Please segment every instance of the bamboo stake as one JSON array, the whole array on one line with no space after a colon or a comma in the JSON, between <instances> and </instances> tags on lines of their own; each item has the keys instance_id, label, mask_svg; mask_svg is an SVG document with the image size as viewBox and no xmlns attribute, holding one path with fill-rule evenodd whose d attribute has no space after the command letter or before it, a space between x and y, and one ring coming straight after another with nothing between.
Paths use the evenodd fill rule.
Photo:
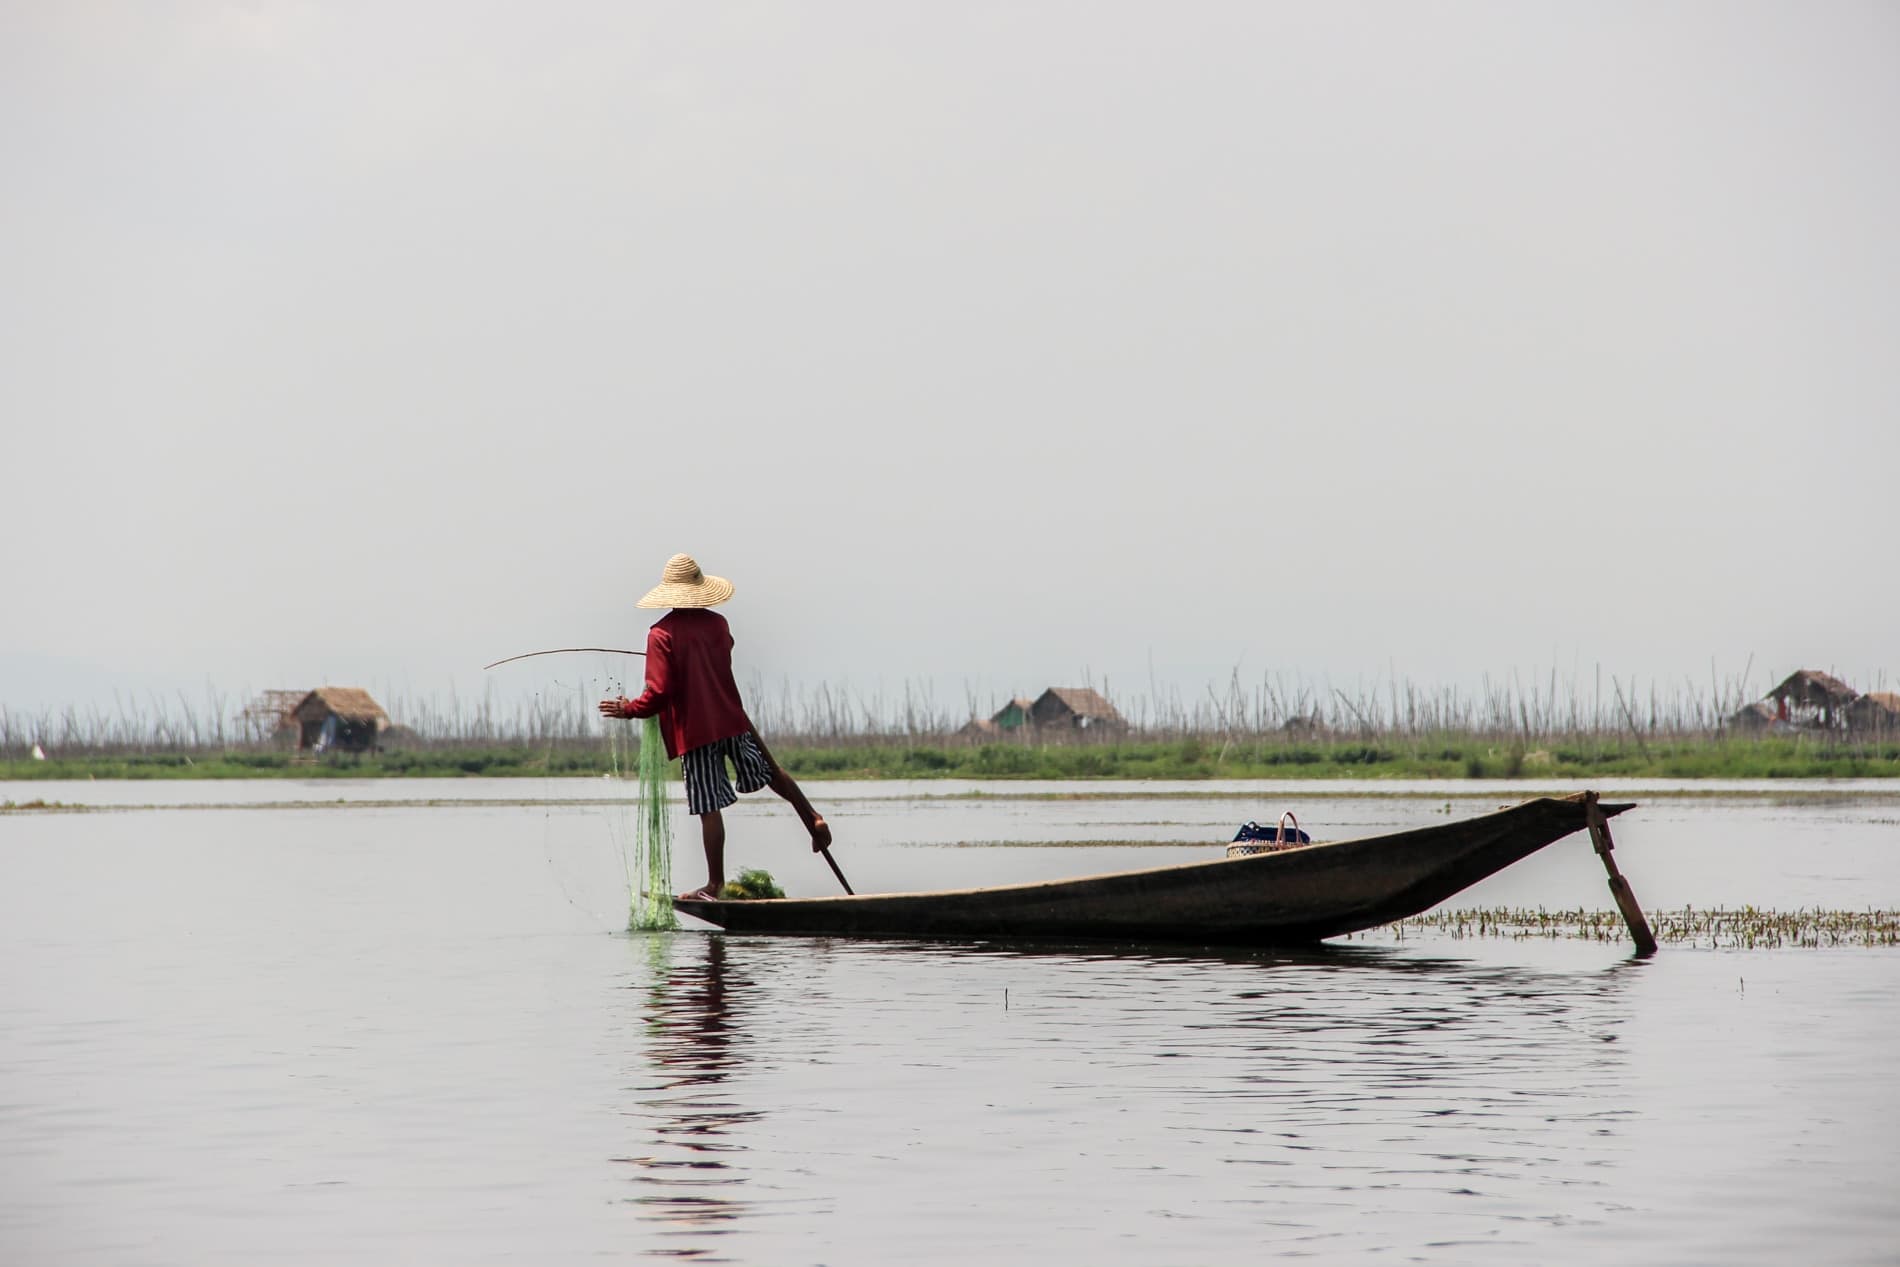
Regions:
<instances>
[{"instance_id":1,"label":"bamboo stake","mask_svg":"<svg viewBox=\"0 0 1900 1267\"><path fill-rule=\"evenodd\" d=\"M1595 850L1602 860L1608 874L1608 886L1629 929L1639 954L1647 955L1656 952L1657 942L1627 880L1621 873L1612 855L1614 846L1606 819L1599 806L1597 792L1586 791L1583 798L1588 826Z\"/></svg>"}]
</instances>

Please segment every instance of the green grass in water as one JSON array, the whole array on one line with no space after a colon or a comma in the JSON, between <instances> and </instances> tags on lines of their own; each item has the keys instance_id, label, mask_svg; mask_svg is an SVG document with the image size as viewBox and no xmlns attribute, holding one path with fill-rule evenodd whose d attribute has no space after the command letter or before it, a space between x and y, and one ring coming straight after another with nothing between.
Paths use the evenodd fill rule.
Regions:
<instances>
[{"instance_id":1,"label":"green grass in water","mask_svg":"<svg viewBox=\"0 0 1900 1267\"><path fill-rule=\"evenodd\" d=\"M785 897L783 890L777 885L770 873L762 869L750 868L741 871L736 879L728 882L723 886L719 895L722 900L776 899Z\"/></svg>"},{"instance_id":2,"label":"green grass in water","mask_svg":"<svg viewBox=\"0 0 1900 1267\"><path fill-rule=\"evenodd\" d=\"M1814 909L1783 911L1748 906L1732 908L1655 910L1645 913L1659 944L1725 949L1754 949L1900 946L1900 911L1874 908L1857 911ZM1384 926L1384 930L1400 940L1414 934L1435 933L1457 939L1471 938L1540 939L1574 939L1607 942L1625 941L1630 936L1619 912L1598 910L1547 911L1518 908L1476 908L1433 911Z\"/></svg>"},{"instance_id":3,"label":"green grass in water","mask_svg":"<svg viewBox=\"0 0 1900 1267\"><path fill-rule=\"evenodd\" d=\"M672 930L679 926L672 904L671 855L672 839L666 793L669 766L657 718L647 718L642 725L637 762L637 794L635 802L635 891L631 894L630 928L636 930Z\"/></svg>"}]
</instances>

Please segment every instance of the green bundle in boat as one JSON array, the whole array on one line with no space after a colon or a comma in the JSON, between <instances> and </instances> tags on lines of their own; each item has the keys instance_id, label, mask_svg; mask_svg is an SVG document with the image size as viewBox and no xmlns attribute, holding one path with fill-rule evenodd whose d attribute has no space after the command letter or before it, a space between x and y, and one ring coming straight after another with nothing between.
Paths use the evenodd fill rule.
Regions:
<instances>
[{"instance_id":1,"label":"green bundle in boat","mask_svg":"<svg viewBox=\"0 0 1900 1267\"><path fill-rule=\"evenodd\" d=\"M781 899L786 895L768 872L762 869L743 869L735 880L727 882L722 888L719 897L723 900Z\"/></svg>"}]
</instances>

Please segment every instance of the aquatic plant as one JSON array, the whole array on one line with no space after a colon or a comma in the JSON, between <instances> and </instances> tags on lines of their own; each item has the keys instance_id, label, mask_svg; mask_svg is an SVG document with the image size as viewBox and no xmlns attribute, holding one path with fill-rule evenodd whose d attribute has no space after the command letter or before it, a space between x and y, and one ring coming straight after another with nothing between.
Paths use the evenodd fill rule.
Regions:
<instances>
[{"instance_id":1,"label":"aquatic plant","mask_svg":"<svg viewBox=\"0 0 1900 1267\"><path fill-rule=\"evenodd\" d=\"M1890 947L1900 945L1900 911L1870 908L1863 911L1801 909L1785 912L1747 906L1731 908L1656 910L1647 914L1658 943L1719 949L1749 949L1845 947ZM1475 908L1434 911L1386 925L1376 931L1400 940L1422 933L1453 938L1566 939L1612 942L1627 940L1629 933L1618 911Z\"/></svg>"},{"instance_id":2,"label":"aquatic plant","mask_svg":"<svg viewBox=\"0 0 1900 1267\"><path fill-rule=\"evenodd\" d=\"M630 895L630 928L637 930L671 930L679 926L672 904L671 858L672 838L666 792L669 766L657 718L646 718L641 727L637 761L637 795L635 799L634 863L631 874L639 879Z\"/></svg>"},{"instance_id":3,"label":"aquatic plant","mask_svg":"<svg viewBox=\"0 0 1900 1267\"><path fill-rule=\"evenodd\" d=\"M785 894L768 872L762 869L750 868L741 870L736 879L728 882L722 888L719 896L725 900L748 900L784 898Z\"/></svg>"}]
</instances>

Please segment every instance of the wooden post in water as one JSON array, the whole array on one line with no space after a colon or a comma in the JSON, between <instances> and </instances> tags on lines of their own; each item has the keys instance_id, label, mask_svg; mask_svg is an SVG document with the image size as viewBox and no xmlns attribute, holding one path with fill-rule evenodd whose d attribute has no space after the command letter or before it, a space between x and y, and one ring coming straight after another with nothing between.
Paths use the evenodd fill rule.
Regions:
<instances>
[{"instance_id":1,"label":"wooden post in water","mask_svg":"<svg viewBox=\"0 0 1900 1267\"><path fill-rule=\"evenodd\" d=\"M1620 872L1612 854L1614 847L1606 819L1599 807L1597 792L1587 790L1583 797L1587 821L1594 848L1604 863L1608 876L1608 885L1631 933L1638 952L1647 955L1656 951L1657 943L1638 902L1627 880Z\"/></svg>"}]
</instances>

